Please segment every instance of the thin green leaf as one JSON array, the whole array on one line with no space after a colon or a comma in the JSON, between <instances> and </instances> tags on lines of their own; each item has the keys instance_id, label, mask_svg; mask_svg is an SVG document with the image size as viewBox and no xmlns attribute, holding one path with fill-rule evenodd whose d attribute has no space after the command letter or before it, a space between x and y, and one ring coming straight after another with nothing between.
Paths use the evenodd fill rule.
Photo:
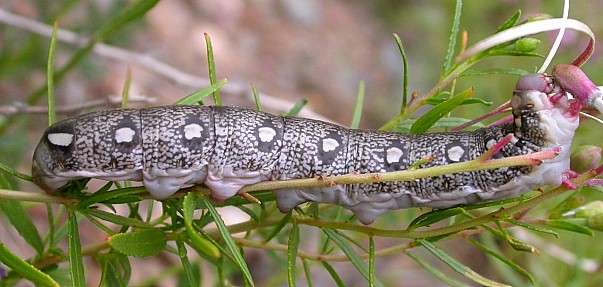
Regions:
<instances>
[{"instance_id":1,"label":"thin green leaf","mask_svg":"<svg viewBox=\"0 0 603 287\"><path fill-rule=\"evenodd\" d=\"M451 208L440 210L435 210L422 214L414 219L409 225L407 229L412 230L421 227L425 226L429 226L432 224L448 218L454 216L461 214L466 214L464 208L460 207Z\"/></svg>"},{"instance_id":2,"label":"thin green leaf","mask_svg":"<svg viewBox=\"0 0 603 287\"><path fill-rule=\"evenodd\" d=\"M468 119L455 117L445 117L437 121L431 128L434 129L449 129L457 127L471 120ZM396 127L396 132L403 133L409 133L412 126L416 121L416 119L406 119L408 120L401 121L397 128ZM470 126L473 128L480 128L484 127L484 123L477 123Z\"/></svg>"},{"instance_id":3,"label":"thin green leaf","mask_svg":"<svg viewBox=\"0 0 603 287\"><path fill-rule=\"evenodd\" d=\"M118 204L122 204L138 202L142 201L144 199L142 196L134 195L125 195L118 198L111 199L103 201L103 204L109 205Z\"/></svg>"},{"instance_id":4,"label":"thin green leaf","mask_svg":"<svg viewBox=\"0 0 603 287\"><path fill-rule=\"evenodd\" d=\"M471 76L480 76L497 74L502 75L510 75L523 76L529 73L528 71L522 69L510 68L491 68L493 69L475 70L467 70L463 72L460 76L460 77Z\"/></svg>"},{"instance_id":5,"label":"thin green leaf","mask_svg":"<svg viewBox=\"0 0 603 287\"><path fill-rule=\"evenodd\" d=\"M518 251L533 253L540 254L540 252L537 248L530 244L522 241L518 239L511 236L505 228L504 228L499 220L495 220L494 222L497 226L501 234L499 235L492 229L488 229L487 225L482 225L483 228L489 231L498 236L504 239L509 243L512 248Z\"/></svg>"},{"instance_id":6,"label":"thin green leaf","mask_svg":"<svg viewBox=\"0 0 603 287\"><path fill-rule=\"evenodd\" d=\"M402 58L403 64L403 90L402 105L400 110L400 114L403 114L405 109L406 109L408 98L408 63L404 48L401 40L398 35L394 33L393 36L397 45Z\"/></svg>"},{"instance_id":7,"label":"thin green leaf","mask_svg":"<svg viewBox=\"0 0 603 287\"><path fill-rule=\"evenodd\" d=\"M254 100L256 107L257 111L262 111L262 106L261 106L259 94L255 86L255 85L252 84L251 87L254 98Z\"/></svg>"},{"instance_id":8,"label":"thin green leaf","mask_svg":"<svg viewBox=\"0 0 603 287\"><path fill-rule=\"evenodd\" d=\"M212 84L216 83L216 72L215 63L211 41L209 34L205 33L204 32L204 36L206 43L207 56L208 62L209 76L210 84ZM212 93L214 99L214 103L217 107L222 105L222 103L219 92L217 90Z\"/></svg>"},{"instance_id":9,"label":"thin green leaf","mask_svg":"<svg viewBox=\"0 0 603 287\"><path fill-rule=\"evenodd\" d=\"M150 228L154 227L150 224L142 221L136 218L125 217L123 216L111 213L96 209L87 209L80 212L85 213L97 218L101 219L105 221L114 223L118 225L135 227L142 228Z\"/></svg>"},{"instance_id":10,"label":"thin green leaf","mask_svg":"<svg viewBox=\"0 0 603 287\"><path fill-rule=\"evenodd\" d=\"M131 274L131 267L129 262L129 258L125 255L121 254L117 252L110 252L112 253L101 254L97 254L95 257L97 261L101 267L101 279L98 286L128 286Z\"/></svg>"},{"instance_id":11,"label":"thin green leaf","mask_svg":"<svg viewBox=\"0 0 603 287\"><path fill-rule=\"evenodd\" d=\"M167 242L167 238L165 232L158 228L151 228L147 229L142 229L131 232L117 234L109 237L107 241L110 246L116 250L126 255L131 256L144 258L154 256L160 253L165 247Z\"/></svg>"},{"instance_id":12,"label":"thin green leaf","mask_svg":"<svg viewBox=\"0 0 603 287\"><path fill-rule=\"evenodd\" d=\"M465 265L455 259L437 247L432 243L426 240L419 240L420 244L437 257L452 268L454 270L460 274L470 279L479 284L486 286L509 286L486 278L477 273Z\"/></svg>"},{"instance_id":13,"label":"thin green leaf","mask_svg":"<svg viewBox=\"0 0 603 287\"><path fill-rule=\"evenodd\" d=\"M452 60L453 62L456 46L456 41L459 34L460 26L460 21L462 9L462 0L457 0L456 3L453 21L449 38L449 42L446 55L443 66L442 74L441 77L444 78L448 74L450 69L452 65Z\"/></svg>"},{"instance_id":14,"label":"thin green leaf","mask_svg":"<svg viewBox=\"0 0 603 287\"><path fill-rule=\"evenodd\" d=\"M27 181L31 182L32 180L31 176L21 173L8 166L4 164L0 163L0 171L4 172L8 174Z\"/></svg>"},{"instance_id":15,"label":"thin green leaf","mask_svg":"<svg viewBox=\"0 0 603 287\"><path fill-rule=\"evenodd\" d=\"M485 106L490 106L494 103L492 102L486 101L482 99L476 98L470 98L465 100L460 104L462 105L481 104ZM446 101L448 99L441 98L437 98L433 97L428 99L424 102L427 104L436 106Z\"/></svg>"},{"instance_id":16,"label":"thin green leaf","mask_svg":"<svg viewBox=\"0 0 603 287\"><path fill-rule=\"evenodd\" d=\"M0 200L0 208L4 213L11 224L25 241L35 249L37 255L41 255L44 251L44 245L37 229L27 212L20 202L15 200Z\"/></svg>"},{"instance_id":17,"label":"thin green leaf","mask_svg":"<svg viewBox=\"0 0 603 287\"><path fill-rule=\"evenodd\" d=\"M111 201L122 197L123 196L129 196L138 194L143 193L146 191L143 187L131 187L129 188L125 188L114 190L110 192L102 193L95 193L83 200L78 204L78 208L83 209L88 207L91 205L99 203L103 203L107 201Z\"/></svg>"},{"instance_id":18,"label":"thin green leaf","mask_svg":"<svg viewBox=\"0 0 603 287\"><path fill-rule=\"evenodd\" d=\"M0 199L0 211L3 211L5 215L11 224L23 238L23 239L35 249L37 255L41 255L44 251L44 244L38 231L27 212L20 202L15 200ZM8 180L8 178L2 173L0 173L0 188L4 188L10 190L15 190L15 184Z\"/></svg>"},{"instance_id":19,"label":"thin green leaf","mask_svg":"<svg viewBox=\"0 0 603 287\"><path fill-rule=\"evenodd\" d=\"M374 253L375 251L374 240L373 236L369 236L369 285L370 287L374 287L375 285L375 279L374 268L375 262Z\"/></svg>"},{"instance_id":20,"label":"thin green leaf","mask_svg":"<svg viewBox=\"0 0 603 287\"><path fill-rule=\"evenodd\" d=\"M55 219L53 215L52 205L49 203L45 203L47 214L48 227L48 231L44 240L44 242L50 243L49 244L49 249L54 249L55 247L54 241L55 231L55 225L56 227ZM59 212L65 209L65 206L60 206L59 208Z\"/></svg>"},{"instance_id":21,"label":"thin green leaf","mask_svg":"<svg viewBox=\"0 0 603 287\"><path fill-rule=\"evenodd\" d=\"M350 126L351 129L356 129L359 127L362 114L363 105L365 96L365 85L364 81L360 81L358 86L358 90L357 95L355 107Z\"/></svg>"},{"instance_id":22,"label":"thin green leaf","mask_svg":"<svg viewBox=\"0 0 603 287\"><path fill-rule=\"evenodd\" d=\"M55 102L54 91L54 77L53 79L54 71L54 61L56 46L56 35L58 27L58 24L55 20L53 27L48 57L47 64L47 82L48 90L47 88L48 110L48 125L50 126L56 122Z\"/></svg>"},{"instance_id":23,"label":"thin green leaf","mask_svg":"<svg viewBox=\"0 0 603 287\"><path fill-rule=\"evenodd\" d=\"M550 220L546 222L547 226L555 228L573 232L590 236L594 236L594 235L593 231L586 227L570 222L562 220Z\"/></svg>"},{"instance_id":24,"label":"thin green leaf","mask_svg":"<svg viewBox=\"0 0 603 287\"><path fill-rule=\"evenodd\" d=\"M119 233L121 232L116 232L114 231L110 228L102 223L95 217L87 213L83 212L81 214L86 218L92 223L100 229L109 235L114 235Z\"/></svg>"},{"instance_id":25,"label":"thin green leaf","mask_svg":"<svg viewBox=\"0 0 603 287\"><path fill-rule=\"evenodd\" d=\"M559 234L556 232L548 228L546 228L540 225L536 225L523 222L511 219L506 219L503 221L506 221L513 224L533 231L540 232L552 235L556 237L557 238L559 238Z\"/></svg>"},{"instance_id":26,"label":"thin green leaf","mask_svg":"<svg viewBox=\"0 0 603 287\"><path fill-rule=\"evenodd\" d=\"M124 86L122 90L121 104L121 108L127 108L128 105L129 93L131 81L131 69L128 67L125 79Z\"/></svg>"},{"instance_id":27,"label":"thin green leaf","mask_svg":"<svg viewBox=\"0 0 603 287\"><path fill-rule=\"evenodd\" d=\"M11 252L4 244L0 242L0 262L1 262L8 267L13 271L37 285L46 286L60 286L55 280L29 263L23 260Z\"/></svg>"},{"instance_id":28,"label":"thin green leaf","mask_svg":"<svg viewBox=\"0 0 603 287\"><path fill-rule=\"evenodd\" d=\"M297 116L301 110L308 102L308 100L304 99L302 99L296 103L289 111L283 114L283 116Z\"/></svg>"},{"instance_id":29,"label":"thin green leaf","mask_svg":"<svg viewBox=\"0 0 603 287\"><path fill-rule=\"evenodd\" d=\"M465 100L470 97L473 93L473 88L471 88L455 96L435 107L417 120L411 127L410 133L415 134L420 134L425 132L439 120L461 104Z\"/></svg>"},{"instance_id":30,"label":"thin green leaf","mask_svg":"<svg viewBox=\"0 0 603 287\"><path fill-rule=\"evenodd\" d=\"M527 271L520 266L511 261L504 256L498 253L477 241L474 240L470 238L466 238L468 241L477 247L481 250L497 259L508 266L515 271L525 277L533 284L535 284L535 282L533 276Z\"/></svg>"},{"instance_id":31,"label":"thin green leaf","mask_svg":"<svg viewBox=\"0 0 603 287\"><path fill-rule=\"evenodd\" d=\"M264 239L264 242L268 242L281 232L285 225L286 226L291 220L292 216L292 212L290 212L285 215L273 229L269 235Z\"/></svg>"},{"instance_id":32,"label":"thin green leaf","mask_svg":"<svg viewBox=\"0 0 603 287\"><path fill-rule=\"evenodd\" d=\"M54 233L54 240L51 244L53 245L51 246L56 246L58 244L64 239L68 236L68 222L67 222L60 225L56 229ZM57 222L59 222L55 220L57 219L54 220Z\"/></svg>"},{"instance_id":33,"label":"thin green leaf","mask_svg":"<svg viewBox=\"0 0 603 287\"><path fill-rule=\"evenodd\" d=\"M241 206L237 206L237 208L245 213L253 219L254 221L259 222L260 220L260 218L253 209L247 207L243 205L239 205Z\"/></svg>"},{"instance_id":34,"label":"thin green leaf","mask_svg":"<svg viewBox=\"0 0 603 287\"><path fill-rule=\"evenodd\" d=\"M119 14L114 17L95 34L95 38L100 38L102 39L110 36L123 29L127 25L132 22L140 18L144 15L156 5L160 0L139 0L134 3L127 6L123 9L121 9Z\"/></svg>"},{"instance_id":35,"label":"thin green leaf","mask_svg":"<svg viewBox=\"0 0 603 287\"><path fill-rule=\"evenodd\" d=\"M187 251L182 241L180 240L176 240L177 248L178 248L179 256L181 260L188 286L200 286L199 281L195 276L194 272L187 255Z\"/></svg>"},{"instance_id":36,"label":"thin green leaf","mask_svg":"<svg viewBox=\"0 0 603 287\"><path fill-rule=\"evenodd\" d=\"M342 279L341 278L334 269L329 263L325 261L321 261L321 263L323 266L331 276L337 285L339 287L344 287L346 286Z\"/></svg>"},{"instance_id":37,"label":"thin green leaf","mask_svg":"<svg viewBox=\"0 0 603 287\"><path fill-rule=\"evenodd\" d=\"M418 257L412 253L410 252L406 252L405 254L411 258L427 271L435 277L441 281L445 283L450 286L463 287L467 287L470 286L463 283L453 279L449 277L438 269L430 264L426 261Z\"/></svg>"},{"instance_id":38,"label":"thin green leaf","mask_svg":"<svg viewBox=\"0 0 603 287\"><path fill-rule=\"evenodd\" d=\"M74 210L70 209L68 212L68 244L69 254L68 254L70 266L69 265L71 278L73 286L77 286L86 287L86 282L84 272L84 267L82 257L80 240L78 226L78 221Z\"/></svg>"},{"instance_id":39,"label":"thin green leaf","mask_svg":"<svg viewBox=\"0 0 603 287\"><path fill-rule=\"evenodd\" d=\"M289 235L287 257L287 272L288 284L292 287L296 286L295 282L296 270L297 253L299 245L300 240L299 227L297 221L293 220L291 229Z\"/></svg>"},{"instance_id":40,"label":"thin green leaf","mask_svg":"<svg viewBox=\"0 0 603 287\"><path fill-rule=\"evenodd\" d=\"M313 287L314 285L312 278L312 271L310 267L310 265L307 260L302 259L302 263L308 286L309 287Z\"/></svg>"},{"instance_id":41,"label":"thin green leaf","mask_svg":"<svg viewBox=\"0 0 603 287\"><path fill-rule=\"evenodd\" d=\"M201 196L200 198L214 219L214 221L228 249L232 254L234 258L234 262L242 272L245 279L251 286L255 286L249 270L244 259L225 224L220 215L212 204L207 197Z\"/></svg>"},{"instance_id":42,"label":"thin green leaf","mask_svg":"<svg viewBox=\"0 0 603 287\"><path fill-rule=\"evenodd\" d=\"M199 235L196 231L193 226L193 217L195 206L196 195L191 192L186 195L183 202L183 213L186 230L187 234L195 248L196 248L209 256L213 258L219 258L221 255L220 251L210 242L204 238Z\"/></svg>"},{"instance_id":43,"label":"thin green leaf","mask_svg":"<svg viewBox=\"0 0 603 287\"><path fill-rule=\"evenodd\" d=\"M466 210L473 210L487 207L504 205L505 204L519 202L524 201L531 196L525 194L520 196L519 197L492 201L469 205L464 206L462 207Z\"/></svg>"},{"instance_id":44,"label":"thin green leaf","mask_svg":"<svg viewBox=\"0 0 603 287\"><path fill-rule=\"evenodd\" d=\"M510 28L516 25L521 16L521 10L518 10L515 14L501 25L496 31L496 33L497 33Z\"/></svg>"},{"instance_id":45,"label":"thin green leaf","mask_svg":"<svg viewBox=\"0 0 603 287\"><path fill-rule=\"evenodd\" d=\"M322 230L344 253L348 257L350 261L354 266L367 281L369 280L369 275L368 268L366 265L348 242L344 240L342 236L332 229L328 228L323 228Z\"/></svg>"},{"instance_id":46,"label":"thin green leaf","mask_svg":"<svg viewBox=\"0 0 603 287\"><path fill-rule=\"evenodd\" d=\"M207 87L201 90L187 96L175 102L173 105L192 105L196 104L202 100L218 90L224 85L227 83L227 79L224 79Z\"/></svg>"}]
</instances>

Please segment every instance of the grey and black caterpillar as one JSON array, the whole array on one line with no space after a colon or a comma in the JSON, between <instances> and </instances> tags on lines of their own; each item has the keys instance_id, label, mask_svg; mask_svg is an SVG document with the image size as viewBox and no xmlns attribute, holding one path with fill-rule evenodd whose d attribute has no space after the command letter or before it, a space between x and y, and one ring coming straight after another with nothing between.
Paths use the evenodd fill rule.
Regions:
<instances>
[{"instance_id":1,"label":"grey and black caterpillar","mask_svg":"<svg viewBox=\"0 0 603 287\"><path fill-rule=\"evenodd\" d=\"M544 88L531 89L530 78L551 79L535 73L520 81L511 101L515 121L469 132L434 133L422 135L411 135L369 130L355 130L316 120L278 116L251 110L231 107L171 106L137 109L118 109L94 112L60 122L47 129L35 151L33 165L34 182L48 192L54 192L73 179L90 177L108 180L140 180L154 198L165 199L186 185L202 183L212 190L212 198L221 201L234 196L241 187L262 181L307 178L355 173L374 173L404 170L417 161L429 157L435 158L419 167L442 165L475 159L506 136L512 140L493 156L506 157L532 153L558 146L562 147L558 156L538 166L516 167L452 174L406 182L369 183L300 189L274 190L279 210L286 212L306 201L337 204L353 211L360 221L367 224L386 210L422 206L439 208L517 196L542 185L559 184L569 168L569 147L579 122L577 114L570 111L570 104L564 94L550 97L549 81Z\"/></svg>"}]
</instances>

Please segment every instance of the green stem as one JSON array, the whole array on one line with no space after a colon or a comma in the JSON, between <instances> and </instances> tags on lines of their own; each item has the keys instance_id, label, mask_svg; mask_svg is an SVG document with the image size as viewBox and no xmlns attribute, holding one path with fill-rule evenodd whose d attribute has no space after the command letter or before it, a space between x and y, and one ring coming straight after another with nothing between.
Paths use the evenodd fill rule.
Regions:
<instances>
[{"instance_id":1,"label":"green stem","mask_svg":"<svg viewBox=\"0 0 603 287\"><path fill-rule=\"evenodd\" d=\"M13 200L34 202L47 203L57 203L67 205L76 205L79 201L75 199L68 198L63 196L56 195L50 195L43 193L31 192L17 191L4 189L0 189L0 199L6 199Z\"/></svg>"},{"instance_id":2,"label":"green stem","mask_svg":"<svg viewBox=\"0 0 603 287\"><path fill-rule=\"evenodd\" d=\"M358 174L351 174L321 178L300 179L279 181L267 181L243 187L239 193L245 193L253 191L266 190L270 190L286 188L303 188L338 185L380 182L405 181L412 181L418 179L462 172L467 172L492 169L515 166L527 166L540 164L543 160L552 159L557 155L558 149L552 149L536 153L531 154L491 160L486 160L479 158L470 161L432 167L419 169L413 169L382 173Z\"/></svg>"},{"instance_id":3,"label":"green stem","mask_svg":"<svg viewBox=\"0 0 603 287\"><path fill-rule=\"evenodd\" d=\"M483 224L496 220L503 219L532 208L557 196L558 196L570 190L562 185L549 191L518 204L507 208L503 208L480 217L449 226L435 229L422 231L394 230L379 229L370 227L341 222L328 222L315 219L296 217L295 219L301 224L324 228L332 228L342 230L347 230L359 232L376 236L418 239L441 236L450 234L477 227ZM597 176L597 172L593 171L585 174L572 181L575 186L581 186L584 182Z\"/></svg>"}]
</instances>

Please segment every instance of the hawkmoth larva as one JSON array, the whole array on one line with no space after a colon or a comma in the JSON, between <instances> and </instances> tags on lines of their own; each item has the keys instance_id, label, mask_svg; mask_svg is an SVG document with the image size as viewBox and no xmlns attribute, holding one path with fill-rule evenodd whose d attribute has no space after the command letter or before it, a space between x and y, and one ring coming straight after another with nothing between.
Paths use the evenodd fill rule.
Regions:
<instances>
[{"instance_id":1,"label":"hawkmoth larva","mask_svg":"<svg viewBox=\"0 0 603 287\"><path fill-rule=\"evenodd\" d=\"M34 153L33 170L34 182L48 192L56 191L70 180L89 177L110 180L140 180L154 198L165 199L184 186L202 182L211 189L213 199L220 201L233 196L243 186L263 181L292 179L358 173L375 173L406 169L417 160L430 156L435 159L419 167L425 167L471 160L479 156L507 135L513 139L495 154L495 158L532 153L558 146L563 148L558 156L537 166L524 166L451 174L407 182L384 182L297 189L274 190L280 211L286 212L306 201L338 204L353 211L362 223L369 224L378 215L391 209L423 206L441 208L515 196L546 184L558 185L569 168L569 148L578 122L578 114L569 112L570 102L562 92L551 98L554 89L548 76L533 74L521 78L511 101L514 121L469 132L454 132L413 135L367 130L355 130L316 120L278 116L251 110L231 107L169 106L138 109L117 109L93 112L57 123L47 129Z\"/></svg>"}]
</instances>

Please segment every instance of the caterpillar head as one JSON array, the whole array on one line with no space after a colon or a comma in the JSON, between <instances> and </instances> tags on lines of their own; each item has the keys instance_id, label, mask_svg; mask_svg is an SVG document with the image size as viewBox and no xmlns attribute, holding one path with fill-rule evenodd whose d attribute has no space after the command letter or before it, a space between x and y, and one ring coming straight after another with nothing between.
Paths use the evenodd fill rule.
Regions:
<instances>
[{"instance_id":1,"label":"caterpillar head","mask_svg":"<svg viewBox=\"0 0 603 287\"><path fill-rule=\"evenodd\" d=\"M565 92L561 89L553 82L553 78L544 74L529 74L522 77L518 82L510 102L515 120L515 124L518 128L522 126L522 117L526 114L537 114L538 121L540 122L539 126L545 133L547 140L551 145L566 144L571 143L574 133L579 123L578 111L580 110L581 104L575 100L570 100Z\"/></svg>"},{"instance_id":2,"label":"caterpillar head","mask_svg":"<svg viewBox=\"0 0 603 287\"><path fill-rule=\"evenodd\" d=\"M71 120L67 120L56 124L50 127L45 131L43 136L36 148L33 156L32 173L33 182L48 193L54 192L66 184L70 180L65 177L58 175L74 169L78 162L74 160L75 139L74 128L75 121Z\"/></svg>"}]
</instances>

